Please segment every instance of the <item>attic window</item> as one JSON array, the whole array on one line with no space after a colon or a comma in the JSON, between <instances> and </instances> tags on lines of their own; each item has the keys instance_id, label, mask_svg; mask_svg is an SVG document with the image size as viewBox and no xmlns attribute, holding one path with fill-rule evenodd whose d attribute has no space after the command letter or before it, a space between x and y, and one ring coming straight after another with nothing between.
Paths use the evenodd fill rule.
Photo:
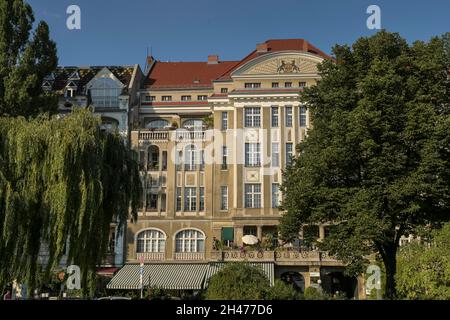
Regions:
<instances>
[{"instance_id":1,"label":"attic window","mask_svg":"<svg viewBox=\"0 0 450 320\"><path fill-rule=\"evenodd\" d=\"M43 86L42 84L42 88L46 91L51 91L52 87L52 84L48 81L44 81Z\"/></svg>"},{"instance_id":2,"label":"attic window","mask_svg":"<svg viewBox=\"0 0 450 320\"><path fill-rule=\"evenodd\" d=\"M73 88L68 87L70 88L66 88L65 95L66 98L73 98L75 95L75 89Z\"/></svg>"}]
</instances>

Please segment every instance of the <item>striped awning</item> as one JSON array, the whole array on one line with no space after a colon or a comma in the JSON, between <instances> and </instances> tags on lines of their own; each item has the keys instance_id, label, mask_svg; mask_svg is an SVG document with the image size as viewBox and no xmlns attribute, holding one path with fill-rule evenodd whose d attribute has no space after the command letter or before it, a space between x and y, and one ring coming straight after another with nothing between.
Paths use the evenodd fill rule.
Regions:
<instances>
[{"instance_id":1,"label":"striped awning","mask_svg":"<svg viewBox=\"0 0 450 320\"><path fill-rule=\"evenodd\" d=\"M208 269L208 264L191 264L187 263L169 264L164 263L162 264L148 264L144 265L143 280L144 287L153 286L168 290L198 290L202 289L204 283L205 275ZM140 264L127 264L120 270L116 274L108 284L106 289L140 289Z\"/></svg>"},{"instance_id":2,"label":"striped awning","mask_svg":"<svg viewBox=\"0 0 450 320\"><path fill-rule=\"evenodd\" d=\"M267 277L270 282L270 285L273 286L274 284L274 263L249 263L249 265L256 267L261 268L264 273ZM206 273L205 280L205 288L208 286L209 280L212 276L222 269L226 264L227 263L218 262L220 263L210 263Z\"/></svg>"}]
</instances>

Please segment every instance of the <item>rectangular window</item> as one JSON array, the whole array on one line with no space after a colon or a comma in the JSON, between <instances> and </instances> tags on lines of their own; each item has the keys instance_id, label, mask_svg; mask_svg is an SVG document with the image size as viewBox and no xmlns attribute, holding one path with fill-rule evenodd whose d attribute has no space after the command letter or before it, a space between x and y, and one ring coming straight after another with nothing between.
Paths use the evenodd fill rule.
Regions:
<instances>
[{"instance_id":1,"label":"rectangular window","mask_svg":"<svg viewBox=\"0 0 450 320\"><path fill-rule=\"evenodd\" d=\"M279 143L272 143L271 161L272 167L279 167Z\"/></svg>"},{"instance_id":2,"label":"rectangular window","mask_svg":"<svg viewBox=\"0 0 450 320\"><path fill-rule=\"evenodd\" d=\"M156 100L156 96L152 96L149 95L145 96L145 101L148 102L152 102Z\"/></svg>"},{"instance_id":3,"label":"rectangular window","mask_svg":"<svg viewBox=\"0 0 450 320\"><path fill-rule=\"evenodd\" d=\"M169 102L167 101L172 101L172 96L162 96L162 101Z\"/></svg>"},{"instance_id":4,"label":"rectangular window","mask_svg":"<svg viewBox=\"0 0 450 320\"><path fill-rule=\"evenodd\" d=\"M181 96L181 101L191 101L191 96L189 95L185 95Z\"/></svg>"},{"instance_id":5,"label":"rectangular window","mask_svg":"<svg viewBox=\"0 0 450 320\"><path fill-rule=\"evenodd\" d=\"M279 188L280 188L279 184L275 183L273 183L272 186L272 208L278 208L280 204L279 197Z\"/></svg>"},{"instance_id":6,"label":"rectangular window","mask_svg":"<svg viewBox=\"0 0 450 320\"><path fill-rule=\"evenodd\" d=\"M285 126L288 127L292 127L292 107L285 107Z\"/></svg>"},{"instance_id":7,"label":"rectangular window","mask_svg":"<svg viewBox=\"0 0 450 320\"><path fill-rule=\"evenodd\" d=\"M293 144L291 143L286 143L286 166L290 165L291 161L292 161L293 153Z\"/></svg>"},{"instance_id":8,"label":"rectangular window","mask_svg":"<svg viewBox=\"0 0 450 320\"><path fill-rule=\"evenodd\" d=\"M182 189L181 187L177 187L176 190L176 211L182 211Z\"/></svg>"},{"instance_id":9,"label":"rectangular window","mask_svg":"<svg viewBox=\"0 0 450 320\"><path fill-rule=\"evenodd\" d=\"M205 204L204 191L204 187L200 187L199 190L200 192L199 211L204 211L205 209Z\"/></svg>"},{"instance_id":10,"label":"rectangular window","mask_svg":"<svg viewBox=\"0 0 450 320\"><path fill-rule=\"evenodd\" d=\"M279 83L277 82L272 82L272 88L279 88Z\"/></svg>"},{"instance_id":11,"label":"rectangular window","mask_svg":"<svg viewBox=\"0 0 450 320\"><path fill-rule=\"evenodd\" d=\"M221 93L228 93L228 88L221 88Z\"/></svg>"},{"instance_id":12,"label":"rectangular window","mask_svg":"<svg viewBox=\"0 0 450 320\"><path fill-rule=\"evenodd\" d=\"M261 185L259 184L245 184L245 208L261 208Z\"/></svg>"},{"instance_id":13,"label":"rectangular window","mask_svg":"<svg viewBox=\"0 0 450 320\"><path fill-rule=\"evenodd\" d=\"M221 129L223 130L227 130L228 128L228 112L222 112L221 115Z\"/></svg>"},{"instance_id":14,"label":"rectangular window","mask_svg":"<svg viewBox=\"0 0 450 320\"><path fill-rule=\"evenodd\" d=\"M158 194L156 194L150 193L152 194L147 194L147 210L157 210Z\"/></svg>"},{"instance_id":15,"label":"rectangular window","mask_svg":"<svg viewBox=\"0 0 450 320\"><path fill-rule=\"evenodd\" d=\"M206 95L198 95L197 98L198 101L206 101L208 98L208 96Z\"/></svg>"},{"instance_id":16,"label":"rectangular window","mask_svg":"<svg viewBox=\"0 0 450 320\"><path fill-rule=\"evenodd\" d=\"M206 151L202 150L200 152L200 171L204 171L205 167L205 152Z\"/></svg>"},{"instance_id":17,"label":"rectangular window","mask_svg":"<svg viewBox=\"0 0 450 320\"><path fill-rule=\"evenodd\" d=\"M261 123L261 112L259 107L245 107L244 111L245 113L244 118L244 123L245 127L260 127Z\"/></svg>"},{"instance_id":18,"label":"rectangular window","mask_svg":"<svg viewBox=\"0 0 450 320\"><path fill-rule=\"evenodd\" d=\"M165 212L166 210L166 204L167 198L165 193L161 194L161 205L160 203L161 212Z\"/></svg>"},{"instance_id":19,"label":"rectangular window","mask_svg":"<svg viewBox=\"0 0 450 320\"><path fill-rule=\"evenodd\" d=\"M278 127L279 125L279 108L277 106L273 106L272 108L271 106L271 126L274 127Z\"/></svg>"},{"instance_id":20,"label":"rectangular window","mask_svg":"<svg viewBox=\"0 0 450 320\"><path fill-rule=\"evenodd\" d=\"M285 88L291 88L292 86L292 82L285 82Z\"/></svg>"},{"instance_id":21,"label":"rectangular window","mask_svg":"<svg viewBox=\"0 0 450 320\"><path fill-rule=\"evenodd\" d=\"M258 167L261 165L260 156L261 155L260 148L260 143L245 143L245 166L248 167Z\"/></svg>"},{"instance_id":22,"label":"rectangular window","mask_svg":"<svg viewBox=\"0 0 450 320\"><path fill-rule=\"evenodd\" d=\"M302 106L299 109L299 121L300 127L306 127L307 125L307 120L306 107Z\"/></svg>"},{"instance_id":23,"label":"rectangular window","mask_svg":"<svg viewBox=\"0 0 450 320\"><path fill-rule=\"evenodd\" d=\"M306 82L299 82L299 87L302 88L306 87Z\"/></svg>"},{"instance_id":24,"label":"rectangular window","mask_svg":"<svg viewBox=\"0 0 450 320\"><path fill-rule=\"evenodd\" d=\"M251 89L260 88L261 88L261 83L245 83L245 88Z\"/></svg>"},{"instance_id":25,"label":"rectangular window","mask_svg":"<svg viewBox=\"0 0 450 320\"><path fill-rule=\"evenodd\" d=\"M228 187L226 186L221 186L221 210L228 210Z\"/></svg>"},{"instance_id":26,"label":"rectangular window","mask_svg":"<svg viewBox=\"0 0 450 320\"><path fill-rule=\"evenodd\" d=\"M184 211L196 211L197 209L197 191L195 187L185 187L185 198Z\"/></svg>"},{"instance_id":27,"label":"rectangular window","mask_svg":"<svg viewBox=\"0 0 450 320\"><path fill-rule=\"evenodd\" d=\"M166 171L167 169L167 151L163 151L162 154L162 171Z\"/></svg>"},{"instance_id":28,"label":"rectangular window","mask_svg":"<svg viewBox=\"0 0 450 320\"><path fill-rule=\"evenodd\" d=\"M223 146L222 149L222 163L221 168L222 170L226 170L228 165L227 163L228 161L228 150L226 146Z\"/></svg>"}]
</instances>

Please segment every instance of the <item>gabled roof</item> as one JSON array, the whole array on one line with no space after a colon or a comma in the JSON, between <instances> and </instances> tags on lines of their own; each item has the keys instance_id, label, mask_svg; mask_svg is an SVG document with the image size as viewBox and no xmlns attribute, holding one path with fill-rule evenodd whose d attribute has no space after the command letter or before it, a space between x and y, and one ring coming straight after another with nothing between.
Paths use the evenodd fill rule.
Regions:
<instances>
[{"instance_id":1,"label":"gabled roof","mask_svg":"<svg viewBox=\"0 0 450 320\"><path fill-rule=\"evenodd\" d=\"M54 74L55 79L53 85L52 90L56 92L63 92L67 85L71 82L70 77L76 73L78 73L80 79L76 81L77 89L77 94L84 94L86 90L86 86L99 72L105 68L109 70L125 85L124 90L128 87L132 77L134 70L135 66L96 66L80 67L70 66L68 67L58 67Z\"/></svg>"},{"instance_id":2,"label":"gabled roof","mask_svg":"<svg viewBox=\"0 0 450 320\"><path fill-rule=\"evenodd\" d=\"M216 79L226 71L236 64L239 61L221 61L216 64L209 64L206 62L166 62L156 61L149 73L145 81L144 86L147 88L156 89L179 88L197 88L212 87L212 81Z\"/></svg>"},{"instance_id":3,"label":"gabled roof","mask_svg":"<svg viewBox=\"0 0 450 320\"><path fill-rule=\"evenodd\" d=\"M231 79L231 73L239 67L252 60L260 56L270 53L278 52L283 51L299 51L306 52L317 55L325 59L331 59L331 56L322 51L307 41L303 39L276 39L274 40L268 40L263 43L267 45L267 51L263 52L259 52L256 50L253 51L248 55L231 68L222 74L217 80L227 80Z\"/></svg>"}]
</instances>

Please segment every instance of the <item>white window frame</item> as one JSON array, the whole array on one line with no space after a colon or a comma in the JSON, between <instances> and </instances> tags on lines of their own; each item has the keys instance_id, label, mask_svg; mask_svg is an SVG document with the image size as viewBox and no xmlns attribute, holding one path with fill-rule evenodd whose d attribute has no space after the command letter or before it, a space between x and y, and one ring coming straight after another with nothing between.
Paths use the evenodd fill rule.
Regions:
<instances>
[{"instance_id":1,"label":"white window frame","mask_svg":"<svg viewBox=\"0 0 450 320\"><path fill-rule=\"evenodd\" d=\"M190 252L194 253L205 252L205 242L206 238L204 233L202 231L195 229L186 229L178 232L175 236L175 252L180 253Z\"/></svg>"},{"instance_id":2,"label":"white window frame","mask_svg":"<svg viewBox=\"0 0 450 320\"><path fill-rule=\"evenodd\" d=\"M228 186L221 186L221 206L220 210L228 210Z\"/></svg>"},{"instance_id":3,"label":"white window frame","mask_svg":"<svg viewBox=\"0 0 450 320\"><path fill-rule=\"evenodd\" d=\"M244 189L244 204L245 208L261 208L262 206L262 195L261 184L245 184Z\"/></svg>"},{"instance_id":4,"label":"white window frame","mask_svg":"<svg viewBox=\"0 0 450 320\"><path fill-rule=\"evenodd\" d=\"M244 161L246 167L260 167L261 165L261 144L259 143L245 143L244 150L245 157Z\"/></svg>"},{"instance_id":5,"label":"white window frame","mask_svg":"<svg viewBox=\"0 0 450 320\"><path fill-rule=\"evenodd\" d=\"M161 230L153 228L149 229L145 229L138 232L136 236L136 252L139 253L155 252L156 253L164 253L165 251L167 237L165 233ZM139 243L142 242L142 244Z\"/></svg>"},{"instance_id":6,"label":"white window frame","mask_svg":"<svg viewBox=\"0 0 450 320\"><path fill-rule=\"evenodd\" d=\"M261 108L259 107L244 107L244 127L261 127Z\"/></svg>"}]
</instances>

